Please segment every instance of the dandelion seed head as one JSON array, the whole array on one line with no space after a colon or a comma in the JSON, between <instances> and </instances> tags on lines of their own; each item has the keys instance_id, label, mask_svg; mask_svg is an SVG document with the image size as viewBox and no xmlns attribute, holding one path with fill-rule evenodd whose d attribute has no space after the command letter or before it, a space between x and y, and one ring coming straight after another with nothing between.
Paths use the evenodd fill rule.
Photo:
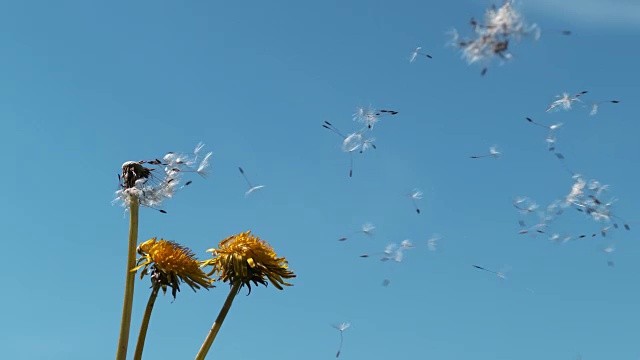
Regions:
<instances>
[{"instance_id":1,"label":"dandelion seed head","mask_svg":"<svg viewBox=\"0 0 640 360\"><path fill-rule=\"evenodd\" d=\"M204 145L200 142L193 154L169 152L161 159L145 160L136 162L132 161L125 162L122 166L121 187L115 194L112 204L121 203L124 207L129 208L132 198L137 198L141 206L156 208L160 206L165 200L173 197L178 189L182 176L188 172L196 172L207 175L204 171L207 166L211 153L207 154L197 170L191 167L196 164L195 160Z\"/></svg>"}]
</instances>

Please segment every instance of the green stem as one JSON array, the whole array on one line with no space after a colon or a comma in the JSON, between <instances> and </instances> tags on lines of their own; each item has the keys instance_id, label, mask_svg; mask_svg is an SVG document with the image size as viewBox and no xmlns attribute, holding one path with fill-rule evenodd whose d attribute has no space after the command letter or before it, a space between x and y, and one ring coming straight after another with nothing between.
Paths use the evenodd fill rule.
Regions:
<instances>
[{"instance_id":1,"label":"green stem","mask_svg":"<svg viewBox=\"0 0 640 360\"><path fill-rule=\"evenodd\" d=\"M138 234L139 199L135 196L131 196L130 201L130 219L129 234L127 256L127 262L125 288L121 325L117 351L116 360L126 360L127 350L129 338L130 327L134 290L135 272L130 271L135 267L135 256Z\"/></svg>"},{"instance_id":2,"label":"green stem","mask_svg":"<svg viewBox=\"0 0 640 360\"><path fill-rule=\"evenodd\" d=\"M206 338L195 358L195 360L204 360L212 344L216 337L225 318L240 287L242 283L239 281L235 281L226 300Z\"/></svg>"},{"instance_id":3,"label":"green stem","mask_svg":"<svg viewBox=\"0 0 640 360\"><path fill-rule=\"evenodd\" d=\"M145 340L150 319L154 304L158 294L160 286L155 283L152 287L152 292L149 298L143 318L134 354L134 360L141 360L142 356Z\"/></svg>"}]
</instances>

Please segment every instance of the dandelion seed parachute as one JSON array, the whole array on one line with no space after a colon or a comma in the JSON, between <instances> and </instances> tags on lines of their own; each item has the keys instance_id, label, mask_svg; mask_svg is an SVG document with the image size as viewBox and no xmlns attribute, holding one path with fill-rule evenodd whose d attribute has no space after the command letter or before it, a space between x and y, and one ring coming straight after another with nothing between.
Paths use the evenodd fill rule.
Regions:
<instances>
[{"instance_id":1,"label":"dandelion seed parachute","mask_svg":"<svg viewBox=\"0 0 640 360\"><path fill-rule=\"evenodd\" d=\"M345 152L351 152L355 151L361 147L363 143L363 138L361 133L352 133L344 139L342 146L342 150Z\"/></svg>"}]
</instances>

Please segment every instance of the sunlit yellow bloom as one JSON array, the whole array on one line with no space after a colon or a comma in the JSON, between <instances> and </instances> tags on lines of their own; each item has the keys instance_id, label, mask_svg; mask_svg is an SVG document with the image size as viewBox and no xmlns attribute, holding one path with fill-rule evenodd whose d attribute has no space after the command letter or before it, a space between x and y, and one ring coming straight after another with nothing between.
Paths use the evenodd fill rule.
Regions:
<instances>
[{"instance_id":1,"label":"sunlit yellow bloom","mask_svg":"<svg viewBox=\"0 0 640 360\"><path fill-rule=\"evenodd\" d=\"M141 256L137 262L137 266L131 271L136 271L142 268L140 278L147 274L150 275L152 283L160 286L165 294L168 286L172 288L172 294L175 299L176 292L180 291L179 284L183 281L195 291L201 287L208 289L214 287L211 280L200 268L199 263L194 254L190 249L175 242L161 239L158 242L155 237L140 244L137 250Z\"/></svg>"},{"instance_id":2,"label":"sunlit yellow bloom","mask_svg":"<svg viewBox=\"0 0 640 360\"><path fill-rule=\"evenodd\" d=\"M213 253L213 258L202 262L202 266L212 266L212 271L206 275L216 274L219 281L232 283L239 281L248 287L250 293L252 288L250 283L268 285L267 278L277 289L282 290L283 286L292 286L284 280L296 277L292 270L288 270L288 262L284 257L278 258L273 249L269 244L255 236L251 235L251 230L224 239L219 243L218 247L206 250Z\"/></svg>"}]
</instances>

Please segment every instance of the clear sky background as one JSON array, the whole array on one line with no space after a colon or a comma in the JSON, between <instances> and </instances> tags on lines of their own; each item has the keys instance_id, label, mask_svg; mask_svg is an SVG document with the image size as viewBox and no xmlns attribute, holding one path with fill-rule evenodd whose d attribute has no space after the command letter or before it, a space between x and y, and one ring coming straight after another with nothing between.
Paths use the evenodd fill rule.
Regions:
<instances>
[{"instance_id":1,"label":"clear sky background","mask_svg":"<svg viewBox=\"0 0 640 360\"><path fill-rule=\"evenodd\" d=\"M640 359L640 292L638 272L640 222L638 180L640 5L633 1L527 1L520 7L528 21L543 28L542 38L513 45L514 60L504 65L494 63L483 78L479 66L467 65L456 49L446 46L450 28L467 35L469 17L481 18L488 1L144 1L24 1L5 2L0 10L0 149L5 158L0 224L3 230L0 353L4 359L112 359L115 355L122 304L128 223L122 207L111 205L122 162L160 157L169 151L191 151L200 140L214 153L210 177L195 181L163 206L167 214L141 208L140 241L156 236L174 240L193 249L201 260L224 237L251 229L286 257L298 277L283 291L261 287L238 296L209 355L213 359L334 359L340 335L330 324L350 321L340 359L536 360L541 359ZM573 179L546 148L544 129L526 123L527 116L545 124L563 122L557 145L575 171L610 185L616 211L633 229L562 244L551 243L546 236L519 235L518 214L511 201L518 196L530 196L542 206L569 193ZM193 359L229 290L224 283L216 288L195 293L185 285L174 303L170 295L158 297L147 338L145 359ZM383 119L373 130L378 149L354 157L354 178L348 178L348 156L340 150L340 138L320 126L326 119L346 133L360 128L351 118L358 105L399 110L398 116ZM617 99L622 103L603 107L594 118L579 104L571 112L544 113L557 94L589 90L584 102ZM387 244L410 238L416 245L400 264L359 258L361 253L382 251ZM561 232L576 233L599 231L601 224L572 211L555 223ZM147 278L136 282L131 353L151 284ZM357 230L366 221L376 225L374 237L359 235L340 243L336 239ZM248 197L238 166L242 166L253 182L267 186ZM496 144L503 153L502 159L469 159ZM424 192L418 216L406 194L416 187ZM506 281L472 267L473 263L496 271L510 264ZM409 63L410 53L419 45L434 57ZM430 253L425 242L435 233L442 237L438 251ZM612 243L617 250L609 256L601 250ZM574 32L568 37L552 32L563 28Z\"/></svg>"}]
</instances>

